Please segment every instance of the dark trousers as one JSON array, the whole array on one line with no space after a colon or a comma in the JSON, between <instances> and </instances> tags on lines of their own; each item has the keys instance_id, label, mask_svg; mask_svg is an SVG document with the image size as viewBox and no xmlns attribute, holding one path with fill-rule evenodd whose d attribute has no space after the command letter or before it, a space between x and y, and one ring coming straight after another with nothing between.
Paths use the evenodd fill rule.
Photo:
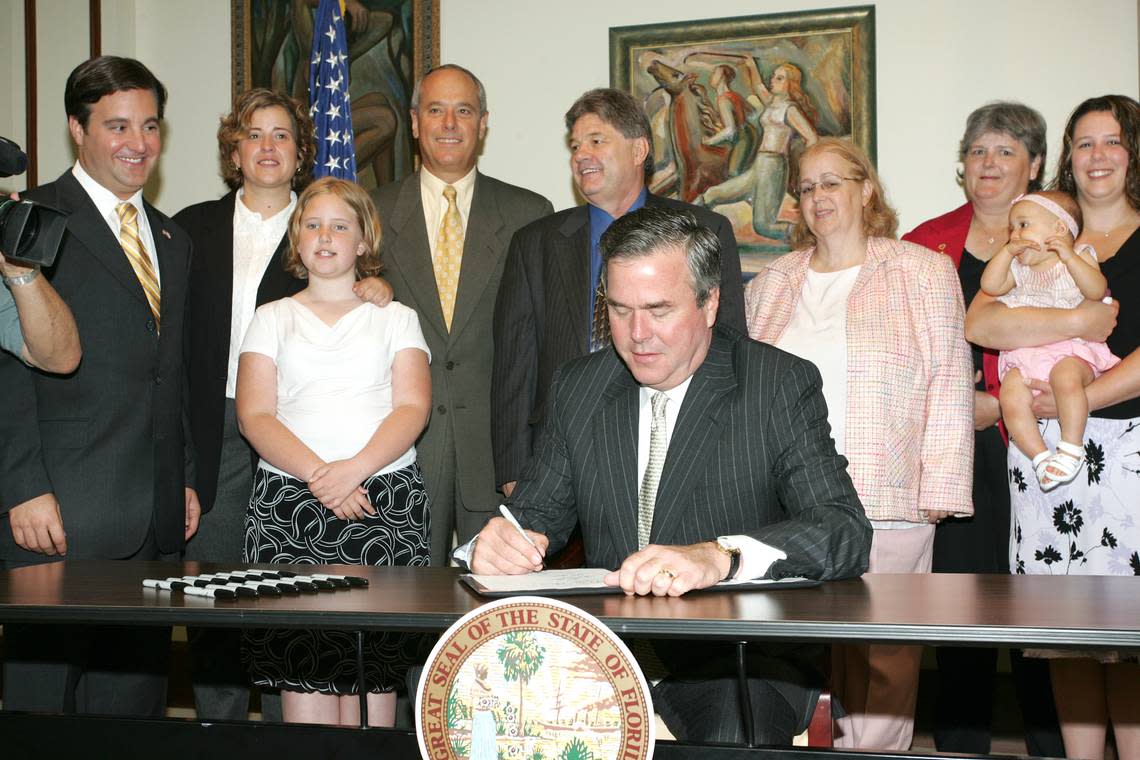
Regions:
<instances>
[{"instance_id":1,"label":"dark trousers","mask_svg":"<svg viewBox=\"0 0 1140 760\"><path fill-rule=\"evenodd\" d=\"M170 648L170 627L87 626L83 625L57 626L19 624L5 625L6 659L4 666L4 709L11 710L58 713L161 717L165 715Z\"/></svg>"},{"instance_id":2,"label":"dark trousers","mask_svg":"<svg viewBox=\"0 0 1140 760\"><path fill-rule=\"evenodd\" d=\"M676 739L690 742L744 744L747 739L742 713L740 688L736 673L737 649L735 644L706 642L655 641L653 647L669 675L652 688L654 708ZM790 746L794 737L806 728L819 693L821 647L813 645L751 644L746 647L746 671L755 737L758 744Z\"/></svg>"},{"instance_id":3,"label":"dark trousers","mask_svg":"<svg viewBox=\"0 0 1140 760\"><path fill-rule=\"evenodd\" d=\"M236 567L242 560L246 513L253 486L253 466L256 456L238 430L235 401L227 398L225 404L217 490L210 511L203 516L197 533L186 545L185 559L203 562L230 563ZM196 716L201 720L247 720L249 715L251 691L249 674L241 661L241 634L238 629L187 628ZM263 720L281 722L280 695L276 690L265 690L261 695Z\"/></svg>"},{"instance_id":4,"label":"dark trousers","mask_svg":"<svg viewBox=\"0 0 1140 760\"><path fill-rule=\"evenodd\" d=\"M669 676L651 689L655 710L676 738L686 742L743 744L747 739L741 717L740 694L737 678L730 676L701 680L680 680ZM792 707L769 680L757 678L748 678L756 742L763 745L790 746L797 731L799 720Z\"/></svg>"},{"instance_id":5,"label":"dark trousers","mask_svg":"<svg viewBox=\"0 0 1140 760\"><path fill-rule=\"evenodd\" d=\"M449 566L452 546L465 544L473 538L496 512L498 504L471 504L465 501L460 484L456 451L457 443L451 415L431 417L432 444L424 446L417 445L417 458L431 503L430 566Z\"/></svg>"},{"instance_id":6,"label":"dark trousers","mask_svg":"<svg viewBox=\"0 0 1140 760\"><path fill-rule=\"evenodd\" d=\"M938 751L972 754L989 754L991 747L994 681L998 650L990 648L939 647L936 651L939 673L939 684L933 736ZM1021 710L1028 755L1038 757L1064 757L1065 753L1052 694L1048 660L1024 658L1019 650L1013 648L1010 652L1012 674L1018 703Z\"/></svg>"},{"instance_id":7,"label":"dark trousers","mask_svg":"<svg viewBox=\"0 0 1140 760\"><path fill-rule=\"evenodd\" d=\"M129 716L165 716L171 633L170 627L131 627L125 626L6 624L4 628L6 651L4 667L4 708L8 710ZM125 560L174 560L178 557L158 552L152 527L142 547ZM7 562L3 568L11 570L30 563Z\"/></svg>"}]
</instances>

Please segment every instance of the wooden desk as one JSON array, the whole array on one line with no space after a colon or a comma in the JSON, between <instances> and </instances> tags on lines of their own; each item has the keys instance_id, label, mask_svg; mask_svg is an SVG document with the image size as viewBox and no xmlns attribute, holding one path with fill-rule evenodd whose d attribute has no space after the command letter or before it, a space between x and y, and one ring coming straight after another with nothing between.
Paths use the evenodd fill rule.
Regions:
<instances>
[{"instance_id":1,"label":"wooden desk","mask_svg":"<svg viewBox=\"0 0 1140 760\"><path fill-rule=\"evenodd\" d=\"M1140 578L941 575L875 575L809 589L699 593L676 599L630 598L622 595L567 597L568 601L599 618L619 634L650 638L804 641L895 641L940 644L1140 648ZM144 589L141 580L235 568L195 563L96 562L71 561L0 573L0 621L156 625L185 624L227 627L295 627L438 632L485 601L458 584L456 570L331 566L325 571L368 576L370 587L294 597L220 601ZM70 716L64 718L0 713L0 734L5 737L6 758L112 752L118 757L152 756L158 747L166 760L224 753L246 759L329 754L331 746L370 756L416 757L415 736L382 728L368 731L249 723L208 724L185 721L138 721ZM654 754L659 758L744 758L748 749L663 743ZM770 760L826 760L819 750L765 748ZM899 760L917 755L886 753L855 753L866 760Z\"/></svg>"},{"instance_id":2,"label":"wooden desk","mask_svg":"<svg viewBox=\"0 0 1140 760\"><path fill-rule=\"evenodd\" d=\"M958 575L881 575L825 584L815 589L698 593L679 598L633 598L622 595L566 597L568 601L599 618L619 634L651 638L712 638L724 640L872 641L1097 648L1102 647L1140 648L1140 577ZM0 621L157 625L186 624L225 627L291 627L438 632L485 601L456 582L457 571L449 569L330 566L325 571L368 576L370 587L291 597L219 601L142 588L141 580L235 568L226 566L192 563L73 561L0 572Z\"/></svg>"}]
</instances>

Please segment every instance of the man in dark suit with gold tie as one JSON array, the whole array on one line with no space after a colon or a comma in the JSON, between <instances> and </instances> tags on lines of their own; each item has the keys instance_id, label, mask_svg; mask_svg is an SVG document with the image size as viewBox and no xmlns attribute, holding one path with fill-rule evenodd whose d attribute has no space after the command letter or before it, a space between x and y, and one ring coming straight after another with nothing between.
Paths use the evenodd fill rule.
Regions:
<instances>
[{"instance_id":1,"label":"man in dark suit with gold tie","mask_svg":"<svg viewBox=\"0 0 1140 760\"><path fill-rule=\"evenodd\" d=\"M197 498L187 479L182 410L183 364L183 316L190 255L190 240L171 220L143 200L142 190L157 163L161 148L160 125L166 98L165 88L143 64L131 59L105 56L82 63L69 75L64 97L70 133L78 149L78 162L57 180L27 193L25 197L68 212L67 233L54 267L43 272L74 315L84 353L78 370L60 377L33 371L10 356L0 356L0 491L0 561L7 570L64 558L140 560L176 558L199 521ZM5 708L50 711L163 715L170 630L91 626L6 626Z\"/></svg>"},{"instance_id":2,"label":"man in dark suit with gold tie","mask_svg":"<svg viewBox=\"0 0 1140 760\"><path fill-rule=\"evenodd\" d=\"M417 444L417 454L431 501L432 539L431 564L446 564L454 532L462 544L475 534L500 502L494 484L490 434L490 410L493 310L510 240L516 229L552 211L549 201L535 193L486 176L475 169L479 148L487 127L487 97L482 83L467 69L451 64L437 67L416 84L411 105L412 131L418 142L423 167L413 175L375 190L373 197L383 223L382 254L384 273L398 300L416 310L431 353L432 417Z\"/></svg>"},{"instance_id":3,"label":"man in dark suit with gold tie","mask_svg":"<svg viewBox=\"0 0 1140 760\"><path fill-rule=\"evenodd\" d=\"M616 220L603 237L604 286L613 346L567 363L555 376L545 428L509 505L533 545L502 517L491 520L474 541L457 552L476 573L519 574L541 569L543 555L559 549L580 521L587 566L612 569L606 581L630 594L679 595L726 579L799 576L824 580L858 576L866 569L872 530L830 435L819 372L810 363L715 324L719 298L719 241L686 210L647 207ZM678 740L734 742L743 740L732 646L702 641L699 658L691 657L692 644L656 646L671 675L653 687L654 705ZM806 727L819 688L812 674L813 653L802 648L779 652L750 645L748 659L751 699L760 743L782 744Z\"/></svg>"}]
</instances>

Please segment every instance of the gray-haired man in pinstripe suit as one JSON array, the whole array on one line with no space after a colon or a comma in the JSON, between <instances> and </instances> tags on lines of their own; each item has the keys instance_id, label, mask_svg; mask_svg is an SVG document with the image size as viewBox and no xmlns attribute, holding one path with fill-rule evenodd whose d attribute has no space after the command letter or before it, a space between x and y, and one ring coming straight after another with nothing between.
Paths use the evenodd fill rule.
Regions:
<instances>
[{"instance_id":1,"label":"gray-haired man in pinstripe suit","mask_svg":"<svg viewBox=\"0 0 1140 760\"><path fill-rule=\"evenodd\" d=\"M566 364L555 378L551 411L533 458L514 493L511 506L534 546L502 518L491 519L468 550L474 572L517 574L541 569L542 555L563 545L576 521L580 521L588 566L613 569L606 581L631 594L676 595L712 585L725 578L801 576L825 580L859 576L866 568L872 530L830 435L819 373L812 364L714 324L718 302L719 246L717 238L688 212L648 207L619 218L602 238L608 308L614 346ZM657 646L672 675L654 687L654 704L678 739L694 741L739 741L742 737L730 648L703 642L696 662L691 643L683 656L673 647ZM753 707L762 743L785 743L806 724L818 692L809 652L803 647L776 653L768 646L748 654Z\"/></svg>"}]
</instances>

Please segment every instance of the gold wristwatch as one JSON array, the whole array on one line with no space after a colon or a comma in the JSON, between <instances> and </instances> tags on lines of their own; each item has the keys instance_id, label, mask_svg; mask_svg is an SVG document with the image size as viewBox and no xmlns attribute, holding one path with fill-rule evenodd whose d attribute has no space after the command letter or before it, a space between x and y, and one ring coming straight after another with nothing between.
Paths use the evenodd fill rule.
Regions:
<instances>
[{"instance_id":1,"label":"gold wristwatch","mask_svg":"<svg viewBox=\"0 0 1140 760\"><path fill-rule=\"evenodd\" d=\"M715 543L716 548L731 559L728 571L726 575L722 580L733 580L739 571L741 562L741 553L739 548L730 544L726 538L719 536Z\"/></svg>"}]
</instances>

